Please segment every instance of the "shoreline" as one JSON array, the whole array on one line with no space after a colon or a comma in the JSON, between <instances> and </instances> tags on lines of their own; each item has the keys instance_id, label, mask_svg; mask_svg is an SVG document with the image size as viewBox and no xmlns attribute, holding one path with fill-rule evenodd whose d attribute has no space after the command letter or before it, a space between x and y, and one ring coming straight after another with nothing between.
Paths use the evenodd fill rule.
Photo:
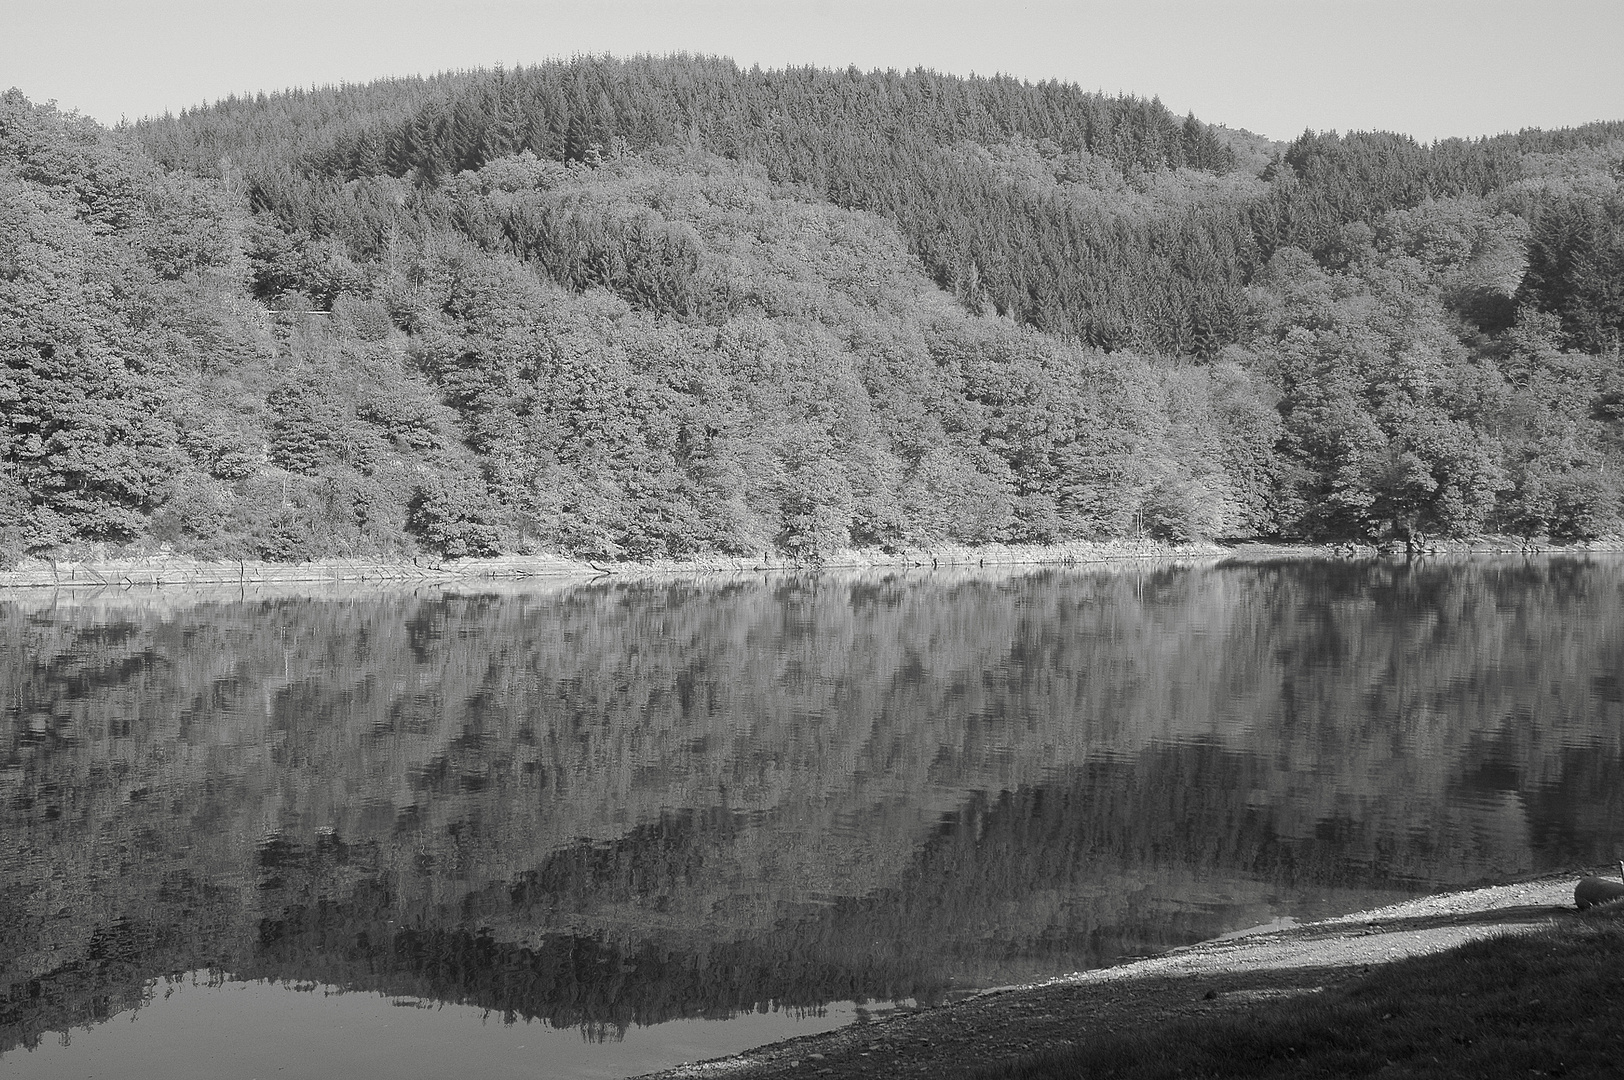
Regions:
<instances>
[{"instance_id":1,"label":"shoreline","mask_svg":"<svg viewBox=\"0 0 1624 1080\"><path fill-rule=\"evenodd\" d=\"M1253 1009L1343 986L1389 964L1448 952L1473 941L1532 933L1586 919L1573 905L1578 870L1452 890L1292 926L1267 925L1224 934L1154 956L1026 984L986 989L964 999L930 1008L886 1012L831 1031L768 1044L727 1057L688 1063L637 1078L643 1080L828 1078L835 1080L877 1075L972 1076L1127 1031L1241 1015Z\"/></svg>"},{"instance_id":2,"label":"shoreline","mask_svg":"<svg viewBox=\"0 0 1624 1080\"><path fill-rule=\"evenodd\" d=\"M0 594L15 590L209 586L243 587L282 584L435 584L474 580L573 579L636 579L707 575L818 572L875 569L920 569L1090 565L1132 561L1178 561L1252 562L1299 558L1403 559L1406 555L1368 545L1243 542L1231 545L1208 542L1172 544L1148 540L1113 540L1041 545L953 545L889 552L878 549L852 549L815 563L765 551L760 558L722 555L603 564L561 555L515 555L484 558L387 560L335 559L298 563L276 563L253 560L200 560L166 554L125 558L85 559L25 559L13 570L0 571ZM1417 559L1487 555L1581 555L1624 551L1624 538L1609 537L1574 545L1526 544L1513 537L1492 536L1432 544Z\"/></svg>"},{"instance_id":3,"label":"shoreline","mask_svg":"<svg viewBox=\"0 0 1624 1080\"><path fill-rule=\"evenodd\" d=\"M0 572L0 590L55 588L128 588L140 586L203 585L242 586L282 583L381 583L428 584L474 580L545 578L631 579L703 575L816 572L841 570L1084 564L1131 560L1222 557L1226 549L1214 544L1171 545L1152 541L1109 541L1043 545L948 546L891 552L874 549L848 550L816 563L767 552L755 558L717 554L680 560L604 563L551 554L481 558L389 560L332 559L300 563L273 563L253 560L207 561L166 555L104 560L26 560L15 569Z\"/></svg>"}]
</instances>

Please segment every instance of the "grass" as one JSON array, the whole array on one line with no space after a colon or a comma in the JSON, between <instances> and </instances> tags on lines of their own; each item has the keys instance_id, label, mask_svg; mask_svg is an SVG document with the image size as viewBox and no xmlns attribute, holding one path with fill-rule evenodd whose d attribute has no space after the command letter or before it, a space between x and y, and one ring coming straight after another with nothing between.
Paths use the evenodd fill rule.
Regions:
<instances>
[{"instance_id":1,"label":"grass","mask_svg":"<svg viewBox=\"0 0 1624 1080\"><path fill-rule=\"evenodd\" d=\"M1448 952L1385 965L1352 984L1200 1022L1180 1021L1128 1035L1111 1036L975 1074L979 1080L1057 1080L1081 1077L1153 1078L1296 1077L1624 1077L1624 924L1586 918L1525 935L1476 942Z\"/></svg>"}]
</instances>

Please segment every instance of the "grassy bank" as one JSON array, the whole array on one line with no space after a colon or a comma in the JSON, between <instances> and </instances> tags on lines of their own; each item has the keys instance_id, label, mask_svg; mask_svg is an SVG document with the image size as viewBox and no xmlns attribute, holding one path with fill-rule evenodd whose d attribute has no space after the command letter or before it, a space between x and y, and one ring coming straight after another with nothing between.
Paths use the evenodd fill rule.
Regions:
<instances>
[{"instance_id":1,"label":"grassy bank","mask_svg":"<svg viewBox=\"0 0 1624 1080\"><path fill-rule=\"evenodd\" d=\"M1617 912L1560 923L1534 933L1478 940L1447 952L1381 965L1348 984L1276 999L1240 1015L1169 1023L1124 1033L1110 1033L976 1073L978 1080L1058 1080L1083 1076L1133 1078L1200 1077L1415 1076L1440 1077L1618 1076L1624 1068L1624 925Z\"/></svg>"}]
</instances>

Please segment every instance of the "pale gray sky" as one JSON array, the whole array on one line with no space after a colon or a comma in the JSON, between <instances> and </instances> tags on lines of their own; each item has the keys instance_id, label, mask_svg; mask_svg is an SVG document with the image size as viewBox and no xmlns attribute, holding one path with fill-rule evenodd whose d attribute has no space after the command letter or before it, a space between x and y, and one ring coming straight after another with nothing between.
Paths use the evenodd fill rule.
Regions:
<instances>
[{"instance_id":1,"label":"pale gray sky","mask_svg":"<svg viewBox=\"0 0 1624 1080\"><path fill-rule=\"evenodd\" d=\"M1305 129L1396 129L1426 139L1624 118L1624 0L1072 0L865 0L392 0L0 0L0 88L14 84L36 101L52 100L108 122L186 107L240 92L539 60L582 53L693 52L731 56L743 66L801 64L1012 74L1030 80L1061 78L1094 89L1160 96L1171 109L1286 139Z\"/></svg>"}]
</instances>

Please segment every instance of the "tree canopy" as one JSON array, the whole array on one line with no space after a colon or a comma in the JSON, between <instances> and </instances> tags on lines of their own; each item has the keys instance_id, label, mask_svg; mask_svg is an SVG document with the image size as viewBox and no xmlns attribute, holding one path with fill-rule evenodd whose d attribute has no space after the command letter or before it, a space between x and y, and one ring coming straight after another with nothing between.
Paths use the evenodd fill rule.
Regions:
<instances>
[{"instance_id":1,"label":"tree canopy","mask_svg":"<svg viewBox=\"0 0 1624 1080\"><path fill-rule=\"evenodd\" d=\"M1624 388L1620 367L1624 124L1421 144L1397 134L1310 132L1284 146L1171 114L1157 101L1086 93L1072 85L889 72L740 69L724 59L578 60L236 99L111 131L9 91L0 109L0 554L8 560L99 545L269 559L554 551L614 559L775 550L815 562L836 549L1131 536L1405 538L1493 531L1580 540L1618 529Z\"/></svg>"}]
</instances>

